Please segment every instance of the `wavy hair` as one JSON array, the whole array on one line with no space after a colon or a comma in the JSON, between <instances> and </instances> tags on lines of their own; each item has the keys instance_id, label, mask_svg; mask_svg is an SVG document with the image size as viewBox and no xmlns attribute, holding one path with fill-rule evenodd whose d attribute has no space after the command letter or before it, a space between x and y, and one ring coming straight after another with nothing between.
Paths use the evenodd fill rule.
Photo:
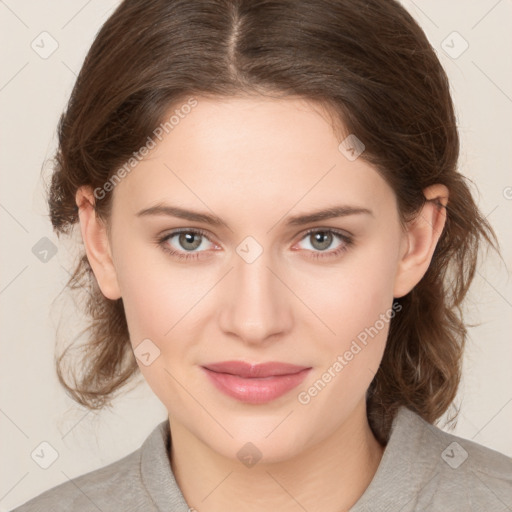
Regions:
<instances>
[{"instance_id":1,"label":"wavy hair","mask_svg":"<svg viewBox=\"0 0 512 512\"><path fill-rule=\"evenodd\" d=\"M466 178L458 172L459 139L447 75L421 28L396 0L124 0L100 29L87 55L58 126L58 147L47 196L52 226L59 236L71 232L79 220L75 196L78 186L102 187L146 141L171 107L194 95L216 98L250 94L270 95L275 98L300 97L323 105L331 115L340 138L353 133L366 145L361 158L373 165L395 192L401 221L406 222L415 216L426 201L422 189L439 182L450 189L446 224L426 274L410 293L396 301L403 309L392 319L383 360L367 392L368 420L377 438L385 443L398 406L404 405L432 424L448 409L456 394L461 374L461 361L467 333L461 307L475 273L480 245L484 241L498 250L495 233L477 208ZM86 290L84 310L88 316L87 339L78 361L68 362L69 347L55 358L58 379L73 399L91 410L109 406L114 396L138 371L129 338L122 298L110 301L101 293L84 251L67 286L76 290ZM113 192L108 192L95 203L96 214L108 224Z\"/></svg>"}]
</instances>

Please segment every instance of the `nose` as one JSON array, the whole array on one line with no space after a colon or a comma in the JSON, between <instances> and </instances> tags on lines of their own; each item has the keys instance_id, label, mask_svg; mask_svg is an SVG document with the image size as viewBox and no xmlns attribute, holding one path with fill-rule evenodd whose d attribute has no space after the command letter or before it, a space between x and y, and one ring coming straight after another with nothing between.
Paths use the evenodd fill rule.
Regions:
<instances>
[{"instance_id":1,"label":"nose","mask_svg":"<svg viewBox=\"0 0 512 512\"><path fill-rule=\"evenodd\" d=\"M219 312L219 326L225 334L235 336L241 341L250 345L259 345L274 341L279 337L290 331L292 323L292 302L291 293L282 282L286 282L285 276L281 276L278 269L272 267L265 252L255 261L249 263L237 255L234 256L234 268L225 281L222 293L223 298L221 308Z\"/></svg>"}]
</instances>

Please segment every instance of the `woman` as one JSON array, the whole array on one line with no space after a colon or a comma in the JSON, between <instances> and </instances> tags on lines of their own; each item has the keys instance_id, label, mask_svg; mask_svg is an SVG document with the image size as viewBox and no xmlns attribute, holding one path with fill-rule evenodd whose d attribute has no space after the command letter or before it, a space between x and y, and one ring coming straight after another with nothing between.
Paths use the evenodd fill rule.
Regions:
<instances>
[{"instance_id":1,"label":"woman","mask_svg":"<svg viewBox=\"0 0 512 512\"><path fill-rule=\"evenodd\" d=\"M49 196L51 221L58 234L80 227L85 252L70 284L90 289L86 309L91 317L88 351L70 379L63 353L57 372L62 383L78 403L94 409L107 405L118 390L140 371L169 413L139 450L110 465L53 488L15 510L22 512L40 510L321 511L511 510L512 461L504 455L442 431L432 424L448 409L457 391L466 330L459 308L471 283L481 242L495 245L495 234L480 213L457 166L459 141L447 77L421 29L397 1L332 1L155 0L123 2L99 32L86 59L59 127L59 148Z\"/></svg>"}]
</instances>

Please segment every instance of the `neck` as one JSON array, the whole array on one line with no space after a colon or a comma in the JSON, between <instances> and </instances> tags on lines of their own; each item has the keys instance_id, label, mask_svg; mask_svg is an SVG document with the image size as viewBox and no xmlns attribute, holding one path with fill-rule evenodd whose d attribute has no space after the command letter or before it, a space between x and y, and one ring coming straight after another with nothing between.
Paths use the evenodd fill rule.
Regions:
<instances>
[{"instance_id":1,"label":"neck","mask_svg":"<svg viewBox=\"0 0 512 512\"><path fill-rule=\"evenodd\" d=\"M249 512L279 510L284 512L301 510L331 512L348 511L358 500L370 483L379 465L384 449L374 437L367 420L365 403L363 401L352 414L331 436L288 460L270 464L259 463L249 468L244 467L238 460L228 459L220 455L199 440L181 424L173 422L170 417L172 445L171 466L177 482L189 506L198 512L218 512L228 510L243 510Z\"/></svg>"}]
</instances>

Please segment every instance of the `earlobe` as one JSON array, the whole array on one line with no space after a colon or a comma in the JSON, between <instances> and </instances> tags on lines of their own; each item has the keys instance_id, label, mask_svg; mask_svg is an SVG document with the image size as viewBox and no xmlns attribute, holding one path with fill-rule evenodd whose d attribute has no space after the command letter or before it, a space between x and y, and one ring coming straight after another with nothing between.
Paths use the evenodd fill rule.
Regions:
<instances>
[{"instance_id":1,"label":"earlobe","mask_svg":"<svg viewBox=\"0 0 512 512\"><path fill-rule=\"evenodd\" d=\"M80 228L83 241L89 263L93 271L99 286L104 296L112 300L120 299L121 295L113 262L106 227L96 214L94 207L95 199L90 187L80 187L77 191L75 198L79 210Z\"/></svg>"},{"instance_id":2,"label":"earlobe","mask_svg":"<svg viewBox=\"0 0 512 512\"><path fill-rule=\"evenodd\" d=\"M405 249L401 255L395 281L394 297L399 298L410 292L423 277L427 271L436 247L445 225L446 219L446 208L449 192L446 186L437 184L426 188L423 192L427 200L419 213L407 226L404 243Z\"/></svg>"}]
</instances>

